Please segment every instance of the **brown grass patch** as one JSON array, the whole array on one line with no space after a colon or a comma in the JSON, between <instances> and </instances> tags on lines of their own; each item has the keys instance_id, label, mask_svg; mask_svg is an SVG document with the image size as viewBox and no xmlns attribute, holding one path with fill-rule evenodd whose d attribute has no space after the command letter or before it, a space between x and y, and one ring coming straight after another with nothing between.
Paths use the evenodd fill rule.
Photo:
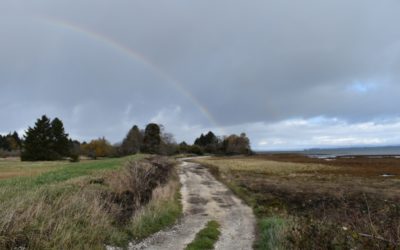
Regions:
<instances>
[{"instance_id":1,"label":"brown grass patch","mask_svg":"<svg viewBox=\"0 0 400 250\"><path fill-rule=\"evenodd\" d=\"M400 180L396 178L384 178L380 176L383 172L398 174L399 159L371 159L363 157L357 157L353 159L339 159L335 161L326 161L318 159L310 159L303 156L289 155L261 155L262 156L242 157L205 158L198 161L209 166L212 173L222 180L237 194L252 206L256 215L262 221L266 218L281 218L275 221L285 220L285 234L281 241L283 248L302 249L398 249L400 245ZM260 239L268 238L260 234Z\"/></svg>"},{"instance_id":2,"label":"brown grass patch","mask_svg":"<svg viewBox=\"0 0 400 250\"><path fill-rule=\"evenodd\" d=\"M254 156L255 159L275 161L278 162L294 163L307 164L320 164L335 167L335 171L328 171L328 173L341 174L364 177L379 177L385 173L390 173L395 175L395 178L400 178L400 158L388 157L383 157L385 156L375 158L366 156L340 157L328 160L324 159L311 158L307 156L298 154L262 154Z\"/></svg>"}]
</instances>

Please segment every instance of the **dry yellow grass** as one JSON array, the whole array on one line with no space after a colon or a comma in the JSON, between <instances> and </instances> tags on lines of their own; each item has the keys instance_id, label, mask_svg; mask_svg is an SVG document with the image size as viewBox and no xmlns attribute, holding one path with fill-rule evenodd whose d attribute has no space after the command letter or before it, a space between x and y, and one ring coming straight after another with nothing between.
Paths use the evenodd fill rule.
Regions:
<instances>
[{"instance_id":1,"label":"dry yellow grass","mask_svg":"<svg viewBox=\"0 0 400 250\"><path fill-rule=\"evenodd\" d=\"M267 160L248 157L237 157L233 158L204 158L195 160L200 163L213 165L218 167L220 171L245 171L258 174L262 174L285 175L299 173L321 171L331 170L335 170L336 167L319 164L315 164L309 163L305 164L301 163L281 162L271 161Z\"/></svg>"},{"instance_id":2,"label":"dry yellow grass","mask_svg":"<svg viewBox=\"0 0 400 250\"><path fill-rule=\"evenodd\" d=\"M0 179L4 179L23 176L36 176L42 173L57 169L58 168L67 165L68 163L67 161L63 162L64 161L50 162L23 162L16 158L8 158L0 160Z\"/></svg>"}]
</instances>

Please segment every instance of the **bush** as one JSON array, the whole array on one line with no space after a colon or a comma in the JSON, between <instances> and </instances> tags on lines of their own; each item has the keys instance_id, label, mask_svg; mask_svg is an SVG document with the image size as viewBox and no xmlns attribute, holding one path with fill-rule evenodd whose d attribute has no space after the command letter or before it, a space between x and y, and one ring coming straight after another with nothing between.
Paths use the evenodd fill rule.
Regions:
<instances>
[{"instance_id":1,"label":"bush","mask_svg":"<svg viewBox=\"0 0 400 250\"><path fill-rule=\"evenodd\" d=\"M80 161L80 157L79 154L71 154L70 158L70 162L79 162Z\"/></svg>"},{"instance_id":2,"label":"bush","mask_svg":"<svg viewBox=\"0 0 400 250\"><path fill-rule=\"evenodd\" d=\"M197 145L194 145L189 147L189 151L187 152L198 155L203 155L204 153L203 149L201 149L203 148Z\"/></svg>"}]
</instances>

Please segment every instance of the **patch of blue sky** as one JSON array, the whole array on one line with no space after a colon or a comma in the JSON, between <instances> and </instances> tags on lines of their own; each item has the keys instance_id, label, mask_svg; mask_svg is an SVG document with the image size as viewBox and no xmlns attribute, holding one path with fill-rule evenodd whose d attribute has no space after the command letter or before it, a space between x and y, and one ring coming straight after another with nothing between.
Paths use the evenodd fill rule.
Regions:
<instances>
[{"instance_id":1,"label":"patch of blue sky","mask_svg":"<svg viewBox=\"0 0 400 250\"><path fill-rule=\"evenodd\" d=\"M373 82L369 82L355 81L355 82L348 86L348 90L352 92L364 94L365 93L367 93L377 89L379 85Z\"/></svg>"}]
</instances>

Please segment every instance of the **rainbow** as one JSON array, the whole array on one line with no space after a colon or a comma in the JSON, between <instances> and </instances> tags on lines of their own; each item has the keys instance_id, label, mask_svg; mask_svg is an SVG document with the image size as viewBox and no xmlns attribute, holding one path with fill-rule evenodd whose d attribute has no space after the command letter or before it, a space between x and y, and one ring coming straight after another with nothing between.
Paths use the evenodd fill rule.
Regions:
<instances>
[{"instance_id":1,"label":"rainbow","mask_svg":"<svg viewBox=\"0 0 400 250\"><path fill-rule=\"evenodd\" d=\"M200 112L208 119L211 124L218 128L221 128L216 120L206 107L199 102L197 98L184 87L182 83L172 77L156 64L137 51L108 36L83 27L69 21L61 20L48 17L36 17L47 24L73 32L87 37L98 42L100 42L112 49L117 51L127 56L131 59L140 63L148 68L155 73L169 84L175 89L182 94L195 105Z\"/></svg>"}]
</instances>

